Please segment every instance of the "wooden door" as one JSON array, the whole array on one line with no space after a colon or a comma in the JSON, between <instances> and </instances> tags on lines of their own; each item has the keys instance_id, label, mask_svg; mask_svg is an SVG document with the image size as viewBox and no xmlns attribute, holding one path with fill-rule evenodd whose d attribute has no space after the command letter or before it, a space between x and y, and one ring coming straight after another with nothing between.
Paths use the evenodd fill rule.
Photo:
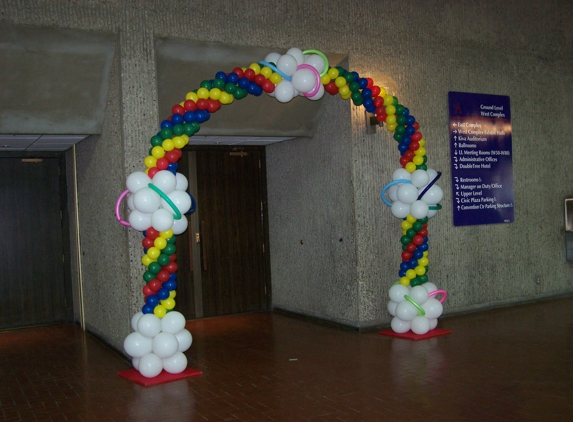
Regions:
<instances>
[{"instance_id":1,"label":"wooden door","mask_svg":"<svg viewBox=\"0 0 573 422\"><path fill-rule=\"evenodd\" d=\"M189 230L179 244L185 244L184 248L178 248L178 255L184 253L187 258L181 256L179 262L188 261L182 265L190 267L190 271L181 268L183 279L189 274L188 278L194 285L193 290L187 287L178 293L179 301L189 302L192 295L194 304L183 305L183 309L193 309L194 317L205 317L268 310L270 306L270 288L266 210L266 184L263 148L244 149L240 151L230 147L210 148L196 147L189 162L189 176L191 193L195 190L197 210L190 220Z\"/></svg>"},{"instance_id":2,"label":"wooden door","mask_svg":"<svg viewBox=\"0 0 573 422\"><path fill-rule=\"evenodd\" d=\"M37 162L26 162L19 158L0 158L0 233L2 233L2 258L0 262L0 329L61 322L67 319L66 290L64 280L64 274L62 230L60 158L44 158Z\"/></svg>"}]
</instances>

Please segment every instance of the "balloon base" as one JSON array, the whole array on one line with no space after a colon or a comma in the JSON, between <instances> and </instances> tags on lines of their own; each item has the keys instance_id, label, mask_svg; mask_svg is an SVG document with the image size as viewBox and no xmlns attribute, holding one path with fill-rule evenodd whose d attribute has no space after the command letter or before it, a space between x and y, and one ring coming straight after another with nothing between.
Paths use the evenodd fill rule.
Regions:
<instances>
[{"instance_id":1,"label":"balloon base","mask_svg":"<svg viewBox=\"0 0 573 422\"><path fill-rule=\"evenodd\" d=\"M378 333L381 335L400 338L405 339L414 340L414 341L427 339L435 337L440 336L446 335L451 333L451 331L439 328L434 329L429 331L425 334L417 334L411 331L404 333L397 333L390 329L381 331Z\"/></svg>"},{"instance_id":2,"label":"balloon base","mask_svg":"<svg viewBox=\"0 0 573 422\"><path fill-rule=\"evenodd\" d=\"M142 375L140 372L133 368L121 371L117 373L120 376L138 384L146 387L194 376L198 376L202 374L202 372L193 368L187 367L183 372L176 374L169 373L163 370L158 376L152 378L148 378Z\"/></svg>"}]
</instances>

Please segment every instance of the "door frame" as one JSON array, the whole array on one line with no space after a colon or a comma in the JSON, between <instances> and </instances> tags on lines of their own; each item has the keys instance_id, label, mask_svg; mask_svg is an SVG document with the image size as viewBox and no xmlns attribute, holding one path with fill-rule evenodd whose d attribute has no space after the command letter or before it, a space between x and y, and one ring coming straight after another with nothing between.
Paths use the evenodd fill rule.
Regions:
<instances>
[{"instance_id":1,"label":"door frame","mask_svg":"<svg viewBox=\"0 0 573 422\"><path fill-rule=\"evenodd\" d=\"M265 146L222 146L188 145L183 150L184 156L180 162L183 171L189 182L188 191L194 198L198 198L196 151L239 152L257 151L260 155L260 163L261 175L260 182L263 223L263 270L264 274L263 279L265 293L265 311L271 310L272 302L271 273L269 239L268 205ZM191 260L178 256L179 269L187 282L192 284L192 291L185 291L187 297L192 296L192 303L186 309L195 319L204 318L202 282L200 269L202 264L201 249L195 239L197 232L202 233L200 226L201 204L197 200L197 210L189 216L189 228L180 236L184 248L178 248L178 252L185 253L191 252ZM199 269L195 271L191 269Z\"/></svg>"}]
</instances>

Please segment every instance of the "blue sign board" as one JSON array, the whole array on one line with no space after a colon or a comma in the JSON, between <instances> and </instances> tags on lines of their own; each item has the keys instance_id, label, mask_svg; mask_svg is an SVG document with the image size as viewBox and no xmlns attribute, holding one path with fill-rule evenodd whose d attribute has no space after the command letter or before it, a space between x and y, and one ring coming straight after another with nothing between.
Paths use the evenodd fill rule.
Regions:
<instances>
[{"instance_id":1,"label":"blue sign board","mask_svg":"<svg viewBox=\"0 0 573 422\"><path fill-rule=\"evenodd\" d=\"M505 223L514 222L514 196L512 154L512 131L509 96L503 96L456 92L449 92L450 141L454 226Z\"/></svg>"}]
</instances>

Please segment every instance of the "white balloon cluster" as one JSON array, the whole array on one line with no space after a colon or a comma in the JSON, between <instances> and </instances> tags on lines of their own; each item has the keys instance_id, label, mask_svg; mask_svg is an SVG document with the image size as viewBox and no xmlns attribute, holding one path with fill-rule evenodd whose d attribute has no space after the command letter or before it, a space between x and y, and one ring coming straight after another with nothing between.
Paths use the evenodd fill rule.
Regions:
<instances>
[{"instance_id":1,"label":"white balloon cluster","mask_svg":"<svg viewBox=\"0 0 573 422\"><path fill-rule=\"evenodd\" d=\"M324 94L324 87L321 82L320 74L326 69L327 64L323 58L317 54L313 54L305 55L299 48L290 48L284 56L275 52L268 54L265 58L265 62L275 64L277 69L281 72L284 79L276 85L274 92L268 95L274 96L280 103L286 103L290 101L297 95L303 95L312 100L320 100Z\"/></svg>"},{"instance_id":2,"label":"white balloon cluster","mask_svg":"<svg viewBox=\"0 0 573 422\"><path fill-rule=\"evenodd\" d=\"M183 372L187 366L187 359L184 353L192 345L192 335L185 327L185 318L181 313L174 311L168 313L161 319L153 314L136 313L131 320L131 325L134 331L124 339L124 348L126 352L132 359L133 367L146 377L152 378L160 374L162 370L172 374L177 374Z\"/></svg>"},{"instance_id":3,"label":"white balloon cluster","mask_svg":"<svg viewBox=\"0 0 573 422\"><path fill-rule=\"evenodd\" d=\"M174 174L166 169L156 173L152 179L146 174L140 171L132 173L128 176L126 184L130 194L127 199L127 205L130 210L129 223L136 230L143 231L152 227L159 232L171 229L175 235L181 234L187 229L188 223L186 218L181 216L191 209L192 203L190 195L186 192L188 182L185 176L179 173ZM179 219L176 218L176 213L173 207L158 191L162 192L176 208L181 215ZM154 189L148 185L153 185Z\"/></svg>"},{"instance_id":4,"label":"white balloon cluster","mask_svg":"<svg viewBox=\"0 0 573 422\"><path fill-rule=\"evenodd\" d=\"M401 284L396 284L391 287L389 291L390 300L388 304L388 311L394 317L391 322L391 327L394 332L399 333L405 333L411 330L416 334L422 335L437 327L437 320L441 315L443 311L443 306L441 302L433 297L432 292L446 293L442 290L438 291L437 287L433 283L427 282L421 285L410 288Z\"/></svg>"},{"instance_id":5,"label":"white balloon cluster","mask_svg":"<svg viewBox=\"0 0 573 422\"><path fill-rule=\"evenodd\" d=\"M392 202L391 209L393 215L398 218L405 218L410 214L417 219L421 219L426 217L430 218L436 215L437 211L437 206L443 198L443 190L435 183L438 173L433 169L423 170L419 169L411 173L401 167L393 172L393 180L395 183L388 188L388 195ZM403 184L398 182L403 180Z\"/></svg>"}]
</instances>

